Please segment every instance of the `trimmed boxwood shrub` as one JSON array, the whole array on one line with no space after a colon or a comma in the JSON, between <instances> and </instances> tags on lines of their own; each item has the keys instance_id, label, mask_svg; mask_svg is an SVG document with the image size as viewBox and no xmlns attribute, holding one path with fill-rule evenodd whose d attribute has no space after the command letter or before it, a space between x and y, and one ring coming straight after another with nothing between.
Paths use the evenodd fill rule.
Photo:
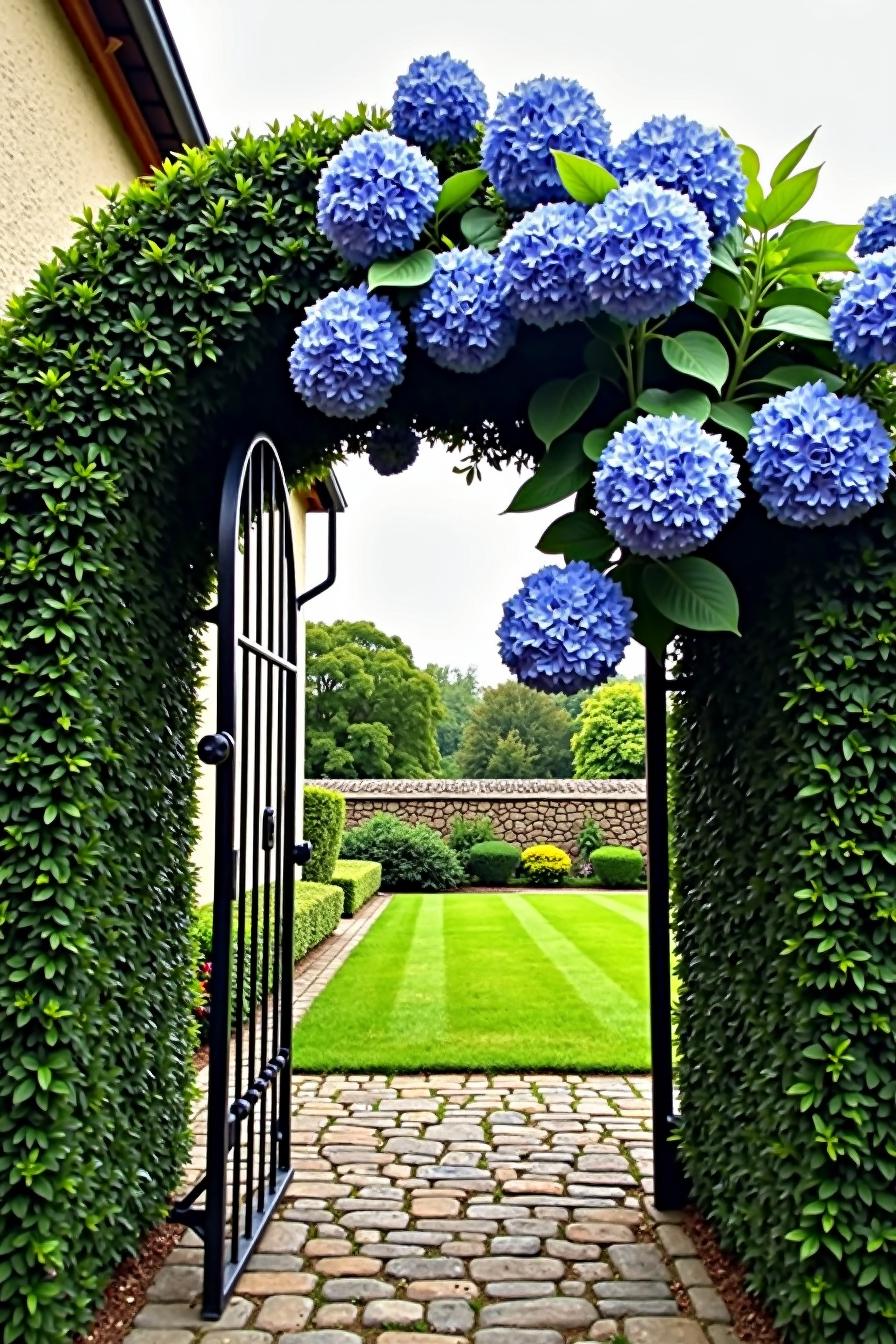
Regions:
<instances>
[{"instance_id":1,"label":"trimmed boxwood shrub","mask_svg":"<svg viewBox=\"0 0 896 1344\"><path fill-rule=\"evenodd\" d=\"M526 883L533 886L558 885L571 873L572 863L570 856L558 846L551 844L540 844L526 847L521 854L521 875Z\"/></svg>"},{"instance_id":2,"label":"trimmed boxwood shrub","mask_svg":"<svg viewBox=\"0 0 896 1344\"><path fill-rule=\"evenodd\" d=\"M611 888L635 887L643 885L645 865L643 856L640 851L622 846L603 845L592 851L590 858L593 873L604 886Z\"/></svg>"},{"instance_id":3,"label":"trimmed boxwood shrub","mask_svg":"<svg viewBox=\"0 0 896 1344\"><path fill-rule=\"evenodd\" d=\"M351 917L380 889L382 878L382 866L378 862L340 858L336 862L331 883L340 887L344 894L343 917Z\"/></svg>"},{"instance_id":4,"label":"trimmed boxwood shrub","mask_svg":"<svg viewBox=\"0 0 896 1344\"><path fill-rule=\"evenodd\" d=\"M346 831L342 847L342 857L375 861L382 865L382 887L388 891L442 891L454 889L464 881L464 871L456 855L435 831L424 825L411 825L385 813L379 813L359 825Z\"/></svg>"},{"instance_id":5,"label":"trimmed boxwood shrub","mask_svg":"<svg viewBox=\"0 0 896 1344\"><path fill-rule=\"evenodd\" d=\"M506 885L520 864L521 852L519 846L499 841L490 841L474 845L469 852L467 862L468 871L476 878L485 883L493 885Z\"/></svg>"},{"instance_id":6,"label":"trimmed boxwood shrub","mask_svg":"<svg viewBox=\"0 0 896 1344\"><path fill-rule=\"evenodd\" d=\"M487 816L472 816L468 817L458 814L452 818L451 827L447 843L457 855L468 876L471 872L468 861L470 852L475 845L497 840L491 819Z\"/></svg>"},{"instance_id":7,"label":"trimmed boxwood shrub","mask_svg":"<svg viewBox=\"0 0 896 1344\"><path fill-rule=\"evenodd\" d=\"M303 802L304 809L303 838L312 844L312 856L302 872L302 881L329 883L332 878L335 864L340 851L346 818L346 804L344 796L340 792L316 786L306 785L304 789Z\"/></svg>"}]
</instances>

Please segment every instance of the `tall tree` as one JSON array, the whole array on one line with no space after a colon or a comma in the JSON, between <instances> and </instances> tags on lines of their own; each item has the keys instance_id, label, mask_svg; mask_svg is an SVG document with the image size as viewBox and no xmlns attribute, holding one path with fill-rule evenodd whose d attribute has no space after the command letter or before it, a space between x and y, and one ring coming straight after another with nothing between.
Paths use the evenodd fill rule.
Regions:
<instances>
[{"instance_id":1,"label":"tall tree","mask_svg":"<svg viewBox=\"0 0 896 1344\"><path fill-rule=\"evenodd\" d=\"M448 760L458 749L465 726L481 694L476 668L472 666L462 669L445 665L429 664L425 670L437 683L440 689L445 714L437 726L437 739L443 762L443 770L450 767Z\"/></svg>"},{"instance_id":2,"label":"tall tree","mask_svg":"<svg viewBox=\"0 0 896 1344\"><path fill-rule=\"evenodd\" d=\"M503 779L537 778L538 772L535 766L535 750L532 745L524 742L517 728L512 728L506 735L500 738L487 764L484 774L484 778Z\"/></svg>"},{"instance_id":3,"label":"tall tree","mask_svg":"<svg viewBox=\"0 0 896 1344\"><path fill-rule=\"evenodd\" d=\"M458 775L477 778L495 777L490 771L490 765L501 742L514 730L522 743L531 753L531 769L525 777L565 778L570 777L572 766L570 744L573 720L558 699L509 680L484 691L467 724L455 759Z\"/></svg>"},{"instance_id":4,"label":"tall tree","mask_svg":"<svg viewBox=\"0 0 896 1344\"><path fill-rule=\"evenodd\" d=\"M425 778L439 775L440 759L435 730L442 714L440 690L433 678L415 666L410 648L399 639L385 634L368 622L338 621L332 624L309 623L306 633L306 770L310 777L359 778Z\"/></svg>"},{"instance_id":5,"label":"tall tree","mask_svg":"<svg viewBox=\"0 0 896 1344\"><path fill-rule=\"evenodd\" d=\"M645 772L645 716L643 686L639 681L612 681L595 691L583 704L572 739L575 778L640 778Z\"/></svg>"}]
</instances>

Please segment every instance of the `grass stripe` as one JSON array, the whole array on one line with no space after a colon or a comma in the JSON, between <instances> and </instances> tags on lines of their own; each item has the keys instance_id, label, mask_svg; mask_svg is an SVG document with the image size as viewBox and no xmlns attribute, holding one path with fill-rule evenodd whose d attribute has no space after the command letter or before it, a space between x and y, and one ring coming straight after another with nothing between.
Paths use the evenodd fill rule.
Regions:
<instances>
[{"instance_id":1,"label":"grass stripe","mask_svg":"<svg viewBox=\"0 0 896 1344\"><path fill-rule=\"evenodd\" d=\"M400 1039L410 1039L419 1034L421 1018L427 1019L427 1032L430 1037L444 1034L447 1010L444 925L445 895L433 894L415 897L418 907L413 933L407 951L403 976L397 990L388 1019L387 1030ZM426 967L425 977L420 974L420 967Z\"/></svg>"},{"instance_id":2,"label":"grass stripe","mask_svg":"<svg viewBox=\"0 0 896 1344\"><path fill-rule=\"evenodd\" d=\"M621 895L609 895L604 893L582 892L583 897L588 901L604 907L614 913L630 920L646 930L649 922L648 916L647 897L640 894L635 894L630 903L624 900Z\"/></svg>"},{"instance_id":3,"label":"grass stripe","mask_svg":"<svg viewBox=\"0 0 896 1344\"><path fill-rule=\"evenodd\" d=\"M603 974L622 992L646 1007L649 1002L649 980L647 946L644 930L639 925L600 905L593 907L590 918L584 918L582 906L577 904L576 917L572 918L562 907L563 897L552 897L546 893L535 893L530 898L542 915L590 960L600 967Z\"/></svg>"}]
</instances>

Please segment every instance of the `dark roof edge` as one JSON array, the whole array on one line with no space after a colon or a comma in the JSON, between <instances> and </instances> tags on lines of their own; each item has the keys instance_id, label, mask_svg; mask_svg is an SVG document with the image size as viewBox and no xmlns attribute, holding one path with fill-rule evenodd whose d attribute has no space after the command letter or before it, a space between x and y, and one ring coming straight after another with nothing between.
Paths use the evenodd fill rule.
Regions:
<instances>
[{"instance_id":1,"label":"dark roof edge","mask_svg":"<svg viewBox=\"0 0 896 1344\"><path fill-rule=\"evenodd\" d=\"M159 0L123 0L124 7L146 58L167 105L169 113L183 142L188 145L200 145L209 141L209 133Z\"/></svg>"}]
</instances>

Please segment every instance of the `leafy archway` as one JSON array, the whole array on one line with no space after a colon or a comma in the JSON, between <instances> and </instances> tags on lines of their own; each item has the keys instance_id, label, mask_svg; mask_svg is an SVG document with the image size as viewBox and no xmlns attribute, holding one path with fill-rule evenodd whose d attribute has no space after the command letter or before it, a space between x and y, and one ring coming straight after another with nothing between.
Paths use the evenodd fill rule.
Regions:
<instances>
[{"instance_id":1,"label":"leafy archway","mask_svg":"<svg viewBox=\"0 0 896 1344\"><path fill-rule=\"evenodd\" d=\"M529 205L570 192L584 204L610 200L599 227L608 230L620 199L650 218L657 198L640 185L626 198L599 159L609 147L604 115L560 84L550 92L546 133L569 157L539 162L537 194L518 170L529 150L514 134L514 94L485 131L493 188L478 170L478 134L438 117L428 154L441 182L424 215L441 202L431 247L403 260L334 251L315 223L319 172L348 139L388 125L381 113L313 120L189 152L82 218L75 238L12 304L0 347L3 774L0 803L3 918L0 1203L0 1314L8 1340L61 1341L85 1323L106 1273L163 1208L185 1152L192 983L188 927L193 801L193 696L200 662L195 617L208 595L212 518L232 437L262 427L273 434L295 478L314 476L343 451L365 451L385 399L348 423L303 406L289 386L285 357L304 306L346 286L358 293L360 260L387 294L375 317L400 342L401 291L432 281L436 256L464 256L450 244L474 243L473 286L487 276L482 263ZM842 369L825 344L832 287L817 275L854 266L844 254L855 230L786 226L811 185L785 161L768 196L746 151L747 236L719 217L711 255L705 213L675 190L666 260L629 294L638 309L609 318L618 255L602 246L594 313L582 313L566 262L545 289L554 244L574 251L577 231L521 232L519 296L528 291L531 319L479 332L496 362L466 359L461 330L446 368L435 362L446 313L426 311L389 387L388 424L461 447L472 475L480 461L538 467L513 506L530 507L575 495L576 509L542 538L542 549L571 561L508 613L508 654L525 680L597 675L587 641L577 666L569 640L570 614L585 604L608 672L605 604L592 602L595 566L618 566L617 542L632 559L610 616L614 647L623 644L634 598L644 642L659 649L691 602L696 627L731 628L731 590L706 557L648 567L626 522L632 464L675 438L682 462L711 454L700 510L686 509L691 542L708 543L743 595L779 572L812 573L813 543L768 522L754 497L715 542L736 501L727 446L707 448L700 425L710 419L736 444L754 408L777 388L805 383L805 348L821 381L798 411L811 431L827 432L830 387L859 391L888 419L889 383L874 364L861 376ZM893 1284L884 1249L892 1237L893 1060L885 993L894 971L882 866L892 863L887 827L847 768L794 741L789 780L825 796L827 813L854 819L866 849L837 874L839 929L786 1007L819 1039L767 1082L777 1107L754 1106L761 1152L775 1154L774 1180L797 1191L774 1263L763 1263L763 1285L801 1340L876 1341L889 1326ZM705 973L707 952L737 954L732 939L708 950L696 916L684 944L685 1012L701 1086L728 1067L726 994ZM887 642L893 590L885 556L867 564L850 528L828 546L853 558L874 617L837 622L840 666ZM766 1223L737 1201L731 1192L744 1173L692 1126L685 1137L698 1175L715 1162L719 1181L703 1193L731 1241L754 1263ZM871 447L848 482L835 473L825 504L844 513L875 502L887 481L876 428L855 410L845 429ZM829 907L815 846L787 853L791 917L781 937L824 928ZM680 782L681 847L710 844L713 869L726 861L723 832L702 828L697 764ZM782 658L795 695L806 659L798 637L773 656L761 622L750 627L754 659ZM869 294L859 287L849 326L880 360L892 351L893 329L869 330ZM559 626L529 665L535 615L568 583ZM617 430L618 479L608 473L601 524L590 491L594 465ZM814 505L779 488L774 452L757 482L779 510ZM714 720L709 692L696 740L710 761L731 719ZM861 701L846 760L878 759ZM698 641L713 651L719 686L731 685L731 636ZM304 349L292 361L296 382L318 409L323 403ZM674 313L661 332L644 327L657 284ZM685 565L712 567L707 618ZM854 1010L835 1040L820 1023L847 996ZM696 1041L696 1014L712 1014L725 1048ZM738 401L743 370L753 358L763 395ZM413 139L414 80L393 124ZM640 500L641 518L668 541L680 523L657 517ZM730 323L735 342L722 368L713 322ZM798 628L812 605L777 590ZM845 1149L862 1172L848 1187L837 1178ZM774 900L770 849L764 849L762 896ZM762 1039L787 1033L768 1017L750 1024ZM763 710L779 722L778 684L769 684ZM888 278L872 265L858 280L880 289ZM820 614L814 632L824 648L834 622ZM674 412L679 431L664 437L655 420ZM681 864L689 894L705 876ZM698 1124L705 1108L695 1081L690 1091ZM817 691L823 717L831 694L823 677ZM780 1111L788 1111L788 1140L777 1140ZM857 1107L857 1088L875 1104Z\"/></svg>"}]
</instances>

